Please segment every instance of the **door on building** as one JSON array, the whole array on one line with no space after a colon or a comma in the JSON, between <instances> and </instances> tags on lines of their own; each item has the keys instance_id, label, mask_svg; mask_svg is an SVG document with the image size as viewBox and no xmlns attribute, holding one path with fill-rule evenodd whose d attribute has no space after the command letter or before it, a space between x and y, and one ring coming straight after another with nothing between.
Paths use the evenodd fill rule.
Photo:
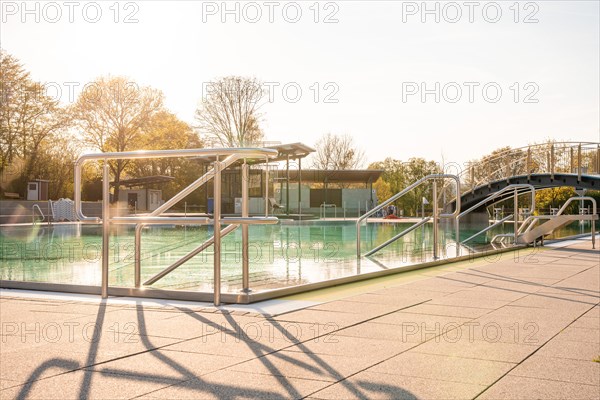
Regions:
<instances>
[{"instance_id":1,"label":"door on building","mask_svg":"<svg viewBox=\"0 0 600 400\"><path fill-rule=\"evenodd\" d=\"M128 207L132 208L137 208L138 194L136 193L128 193L127 201L128 203Z\"/></svg>"},{"instance_id":2,"label":"door on building","mask_svg":"<svg viewBox=\"0 0 600 400\"><path fill-rule=\"evenodd\" d=\"M27 200L38 200L39 198L39 182L28 182Z\"/></svg>"}]
</instances>

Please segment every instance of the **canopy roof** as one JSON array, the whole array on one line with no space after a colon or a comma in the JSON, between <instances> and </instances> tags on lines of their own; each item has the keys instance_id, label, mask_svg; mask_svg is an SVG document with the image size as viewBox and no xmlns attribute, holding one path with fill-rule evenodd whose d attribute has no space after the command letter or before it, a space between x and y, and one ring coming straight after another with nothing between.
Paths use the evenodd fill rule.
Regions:
<instances>
[{"instance_id":1,"label":"canopy roof","mask_svg":"<svg viewBox=\"0 0 600 400\"><path fill-rule=\"evenodd\" d=\"M297 182L301 179L302 182L311 183L373 183L381 176L384 171L382 170L328 170L302 169L300 172L296 169L290 169L289 174L290 182ZM287 179L287 171L284 169L280 169L274 172L275 178L280 179Z\"/></svg>"},{"instance_id":2,"label":"canopy roof","mask_svg":"<svg viewBox=\"0 0 600 400\"><path fill-rule=\"evenodd\" d=\"M286 161L289 155L290 160L303 158L316 151L316 150L302 143L293 143L289 144L285 144L266 146L262 148L273 149L279 152L278 156L268 160L271 162ZM212 156L204 156L202 157L195 157L192 159L198 160L204 163L211 163L215 161L216 157ZM246 160L252 164L260 164L265 163L265 160Z\"/></svg>"},{"instance_id":3,"label":"canopy roof","mask_svg":"<svg viewBox=\"0 0 600 400\"><path fill-rule=\"evenodd\" d=\"M158 176L150 176L139 178L128 179L120 181L120 186L130 187L143 186L154 184L160 184L169 182L175 179L174 177L157 175ZM114 181L109 183L113 186L116 186Z\"/></svg>"}]
</instances>

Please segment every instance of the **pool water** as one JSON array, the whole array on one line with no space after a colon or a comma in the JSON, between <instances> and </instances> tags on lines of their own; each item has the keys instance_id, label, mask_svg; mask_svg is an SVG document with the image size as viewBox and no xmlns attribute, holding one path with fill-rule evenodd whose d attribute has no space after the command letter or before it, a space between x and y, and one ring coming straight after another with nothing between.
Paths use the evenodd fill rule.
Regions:
<instances>
[{"instance_id":1,"label":"pool water","mask_svg":"<svg viewBox=\"0 0 600 400\"><path fill-rule=\"evenodd\" d=\"M283 221L277 225L249 226L250 286L253 292L317 282L426 262L433 260L433 240L432 224L425 224L368 258L363 258L359 264L356 258L356 226L354 221ZM41 224L33 226L4 226L0 235L0 280L55 283L99 286L101 281L101 226L85 224L58 224L51 226ZM211 226L153 226L144 228L142 235L142 282L157 274L210 237L213 231ZM213 253L211 247L154 284L153 288L193 291L213 291ZM119 287L134 287L134 262L133 227L118 226L111 231L110 246L109 285ZM222 292L235 293L242 289L241 228L222 239ZM361 247L363 254L412 225L412 223L370 223L361 229ZM458 255L453 223L441 223L439 233L441 258L451 258ZM483 251L490 248L486 243L486 236L482 236L460 247L460 255ZM589 232L589 225L577 222L554 234L560 236ZM487 241L497 233L511 233L512 223L487 232ZM480 230L461 225L461 240Z\"/></svg>"}]
</instances>

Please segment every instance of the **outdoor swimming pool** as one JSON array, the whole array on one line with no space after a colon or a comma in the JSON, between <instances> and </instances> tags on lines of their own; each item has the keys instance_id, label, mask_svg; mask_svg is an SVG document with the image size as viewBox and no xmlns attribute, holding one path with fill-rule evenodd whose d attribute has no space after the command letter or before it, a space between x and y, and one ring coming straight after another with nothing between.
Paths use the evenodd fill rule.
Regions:
<instances>
[{"instance_id":1,"label":"outdoor swimming pool","mask_svg":"<svg viewBox=\"0 0 600 400\"><path fill-rule=\"evenodd\" d=\"M433 261L432 247L433 235L431 223L420 227L369 258L363 258L359 264L356 258L356 226L354 221L282 221L276 225L250 227L249 263L250 267L250 287L254 293L264 291L314 283L414 265ZM0 238L1 279L7 281L38 282L75 285L99 286L101 282L101 226L89 224L56 224L51 226L39 224L32 226L4 226ZM212 235L212 226L165 226L145 227L142 236L142 283L163 270ZM154 284L152 288L174 290L209 292L213 290L213 248L209 248ZM109 281L110 287L134 287L134 258L133 227L113 227L111 234ZM237 293L242 289L241 246L241 228L222 239L222 293ZM413 224L410 223L379 223L375 222L362 227L362 250L372 249ZM453 224L442 225L440 231L440 258L449 259L458 255ZM459 248L462 256L491 249L482 237ZM577 222L555 233L557 237L589 232L589 223ZM488 233L488 238L497 233L510 233L513 224L507 224ZM461 240L478 231L461 226Z\"/></svg>"}]
</instances>

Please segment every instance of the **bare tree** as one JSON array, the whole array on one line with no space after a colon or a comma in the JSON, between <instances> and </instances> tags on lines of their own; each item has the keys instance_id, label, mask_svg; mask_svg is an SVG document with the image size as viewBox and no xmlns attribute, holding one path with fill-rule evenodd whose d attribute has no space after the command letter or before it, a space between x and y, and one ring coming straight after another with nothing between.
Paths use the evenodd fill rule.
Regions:
<instances>
[{"instance_id":1,"label":"bare tree","mask_svg":"<svg viewBox=\"0 0 600 400\"><path fill-rule=\"evenodd\" d=\"M208 89L203 98L201 106L196 110L197 129L207 143L225 147L242 147L254 145L262 139L263 135L258 122L262 116L259 112L262 100L266 94L263 85L255 79L241 77L229 76L210 83L206 88Z\"/></svg>"},{"instance_id":2,"label":"bare tree","mask_svg":"<svg viewBox=\"0 0 600 400\"><path fill-rule=\"evenodd\" d=\"M329 170L341 170L358 168L362 166L364 155L363 151L357 148L352 137L348 135L336 135L329 133L320 138L315 145L316 151L313 155L313 167L318 169Z\"/></svg>"},{"instance_id":3,"label":"bare tree","mask_svg":"<svg viewBox=\"0 0 600 400\"><path fill-rule=\"evenodd\" d=\"M160 91L147 87L140 88L137 84L122 77L105 78L101 77L83 91L71 109L74 119L83 132L83 143L103 152L120 152L128 150L140 150L144 143L140 138L149 125L153 116L164 109L163 102L163 95ZM115 201L118 201L120 177L128 162L121 160L111 163L111 169L115 177Z\"/></svg>"}]
</instances>

